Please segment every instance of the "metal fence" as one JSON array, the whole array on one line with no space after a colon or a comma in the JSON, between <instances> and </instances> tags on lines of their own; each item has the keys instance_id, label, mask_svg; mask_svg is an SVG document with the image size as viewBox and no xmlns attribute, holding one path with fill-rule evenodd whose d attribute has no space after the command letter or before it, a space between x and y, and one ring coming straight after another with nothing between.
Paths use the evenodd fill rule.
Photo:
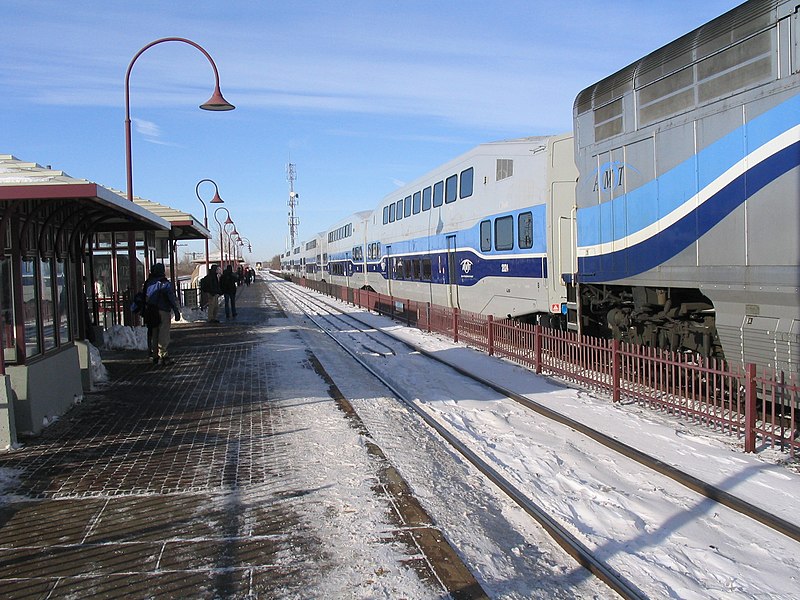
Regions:
<instances>
[{"instance_id":1,"label":"metal fence","mask_svg":"<svg viewBox=\"0 0 800 600\"><path fill-rule=\"evenodd\" d=\"M740 370L721 361L680 353L670 352L556 330L508 319L502 319L393 297L366 290L358 290L316 281L296 279L297 283L429 332L437 332L496 356L503 357L540 373L546 373L583 386L609 394L614 401L632 401L648 408L683 418L742 440L746 453L770 447L793 456L800 450L800 432L798 428L798 409L800 405L800 384L797 373L776 372L750 364Z\"/></svg>"}]
</instances>

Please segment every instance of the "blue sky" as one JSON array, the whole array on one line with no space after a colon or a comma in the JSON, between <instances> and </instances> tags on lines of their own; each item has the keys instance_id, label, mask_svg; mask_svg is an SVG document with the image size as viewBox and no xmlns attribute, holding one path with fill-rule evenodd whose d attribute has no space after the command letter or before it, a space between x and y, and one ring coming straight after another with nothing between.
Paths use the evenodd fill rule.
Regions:
<instances>
[{"instance_id":1,"label":"blue sky","mask_svg":"<svg viewBox=\"0 0 800 600\"><path fill-rule=\"evenodd\" d=\"M284 251L288 235L286 163L296 164L300 239L306 238L354 212L373 208L396 188L483 142L570 131L574 97L585 87L741 3L735 0L522 1L518 0L404 1L157 1L3 0L0 24L0 151L124 191L124 76L131 59L146 44L163 37L187 37L207 49L219 68L223 94L238 109L215 114L197 109L212 94L213 74L205 57L186 43L163 43L148 49L135 63L131 77L134 193L202 217L203 209L195 194L196 184L205 177L215 180L241 235L252 241L252 260L265 260ZM214 187L204 183L200 195L209 200ZM182 250L202 252L202 243L193 243Z\"/></svg>"}]
</instances>

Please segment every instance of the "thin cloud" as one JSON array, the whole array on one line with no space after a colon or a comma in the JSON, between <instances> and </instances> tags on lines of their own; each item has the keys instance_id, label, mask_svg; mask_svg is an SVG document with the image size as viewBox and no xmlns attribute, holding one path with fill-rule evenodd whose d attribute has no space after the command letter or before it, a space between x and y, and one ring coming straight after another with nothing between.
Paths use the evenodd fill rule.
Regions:
<instances>
[{"instance_id":1,"label":"thin cloud","mask_svg":"<svg viewBox=\"0 0 800 600\"><path fill-rule=\"evenodd\" d=\"M153 144L175 147L180 147L180 145L173 142L166 141L161 138L161 129L155 122L137 118L132 118L131 120L134 125L135 131L143 137L145 142L146 141Z\"/></svg>"}]
</instances>

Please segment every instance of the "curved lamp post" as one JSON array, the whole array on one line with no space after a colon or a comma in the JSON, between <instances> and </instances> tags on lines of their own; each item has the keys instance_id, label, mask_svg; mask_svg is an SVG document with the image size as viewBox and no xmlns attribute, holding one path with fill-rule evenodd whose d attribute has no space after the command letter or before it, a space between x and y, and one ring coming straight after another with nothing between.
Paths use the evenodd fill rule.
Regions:
<instances>
[{"instance_id":1,"label":"curved lamp post","mask_svg":"<svg viewBox=\"0 0 800 600\"><path fill-rule=\"evenodd\" d=\"M241 235L237 235L237 240L236 242L238 246L237 250L239 258L239 262L244 262L243 249L244 243L242 240Z\"/></svg>"},{"instance_id":2,"label":"curved lamp post","mask_svg":"<svg viewBox=\"0 0 800 600\"><path fill-rule=\"evenodd\" d=\"M232 227L232 231L228 232L226 227L225 230L227 236L228 244L228 258L230 262L231 258L232 250L235 250L235 245L233 245L233 236L238 235L235 224L231 219L230 224ZM226 226L229 224L227 221L224 226ZM235 259L231 262L235 262Z\"/></svg>"},{"instance_id":3,"label":"curved lamp post","mask_svg":"<svg viewBox=\"0 0 800 600\"><path fill-rule=\"evenodd\" d=\"M219 204L224 203L218 193L218 185L211 179L201 179L196 186L196 196L203 206L204 212L204 226L208 231L208 218L206 205L200 196L199 191L200 185L205 182L209 182L213 184L215 189L214 196L210 201L211 204ZM205 240L205 255L206 273L208 273L210 265L209 250L209 241L207 237Z\"/></svg>"},{"instance_id":4,"label":"curved lamp post","mask_svg":"<svg viewBox=\"0 0 800 600\"><path fill-rule=\"evenodd\" d=\"M252 247L251 243L249 239L245 237L241 237L242 241L247 243L249 253L252 253Z\"/></svg>"},{"instance_id":5,"label":"curved lamp post","mask_svg":"<svg viewBox=\"0 0 800 600\"><path fill-rule=\"evenodd\" d=\"M133 66L136 61L145 51L154 46L166 42L179 42L187 44L196 48L207 58L211 65L215 79L215 86L211 97L199 108L212 111L225 111L234 110L234 106L225 100L220 91L218 70L213 60L206 50L196 43L188 39L177 37L168 37L156 40L142 47L135 55L128 66L125 77L125 128L127 195L128 200L133 201L134 196L133 189L131 146L130 90L130 77ZM136 255L135 232L131 231L128 238L129 248L131 294L137 287L136 274Z\"/></svg>"},{"instance_id":6,"label":"curved lamp post","mask_svg":"<svg viewBox=\"0 0 800 600\"><path fill-rule=\"evenodd\" d=\"M224 250L223 231L224 225L233 224L233 222L230 216L230 213L227 208L223 207L218 207L214 212L214 218L217 223L219 227L220 235L220 266L224 271L224 259L223 254ZM227 214L227 218L223 225L217 217L217 213L221 210L224 210Z\"/></svg>"}]
</instances>

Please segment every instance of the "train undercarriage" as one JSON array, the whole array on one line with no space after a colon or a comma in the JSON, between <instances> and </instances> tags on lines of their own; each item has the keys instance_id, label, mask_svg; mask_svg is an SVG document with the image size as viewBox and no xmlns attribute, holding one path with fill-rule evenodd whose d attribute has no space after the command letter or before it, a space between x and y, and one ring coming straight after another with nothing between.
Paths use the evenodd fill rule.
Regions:
<instances>
[{"instance_id":1,"label":"train undercarriage","mask_svg":"<svg viewBox=\"0 0 800 600\"><path fill-rule=\"evenodd\" d=\"M697 289L681 288L666 288L581 284L577 295L572 291L578 302L573 318L579 321L578 330L587 335L615 339L636 345L680 352L688 351L707 357L724 358L715 324L715 310L711 301Z\"/></svg>"}]
</instances>

